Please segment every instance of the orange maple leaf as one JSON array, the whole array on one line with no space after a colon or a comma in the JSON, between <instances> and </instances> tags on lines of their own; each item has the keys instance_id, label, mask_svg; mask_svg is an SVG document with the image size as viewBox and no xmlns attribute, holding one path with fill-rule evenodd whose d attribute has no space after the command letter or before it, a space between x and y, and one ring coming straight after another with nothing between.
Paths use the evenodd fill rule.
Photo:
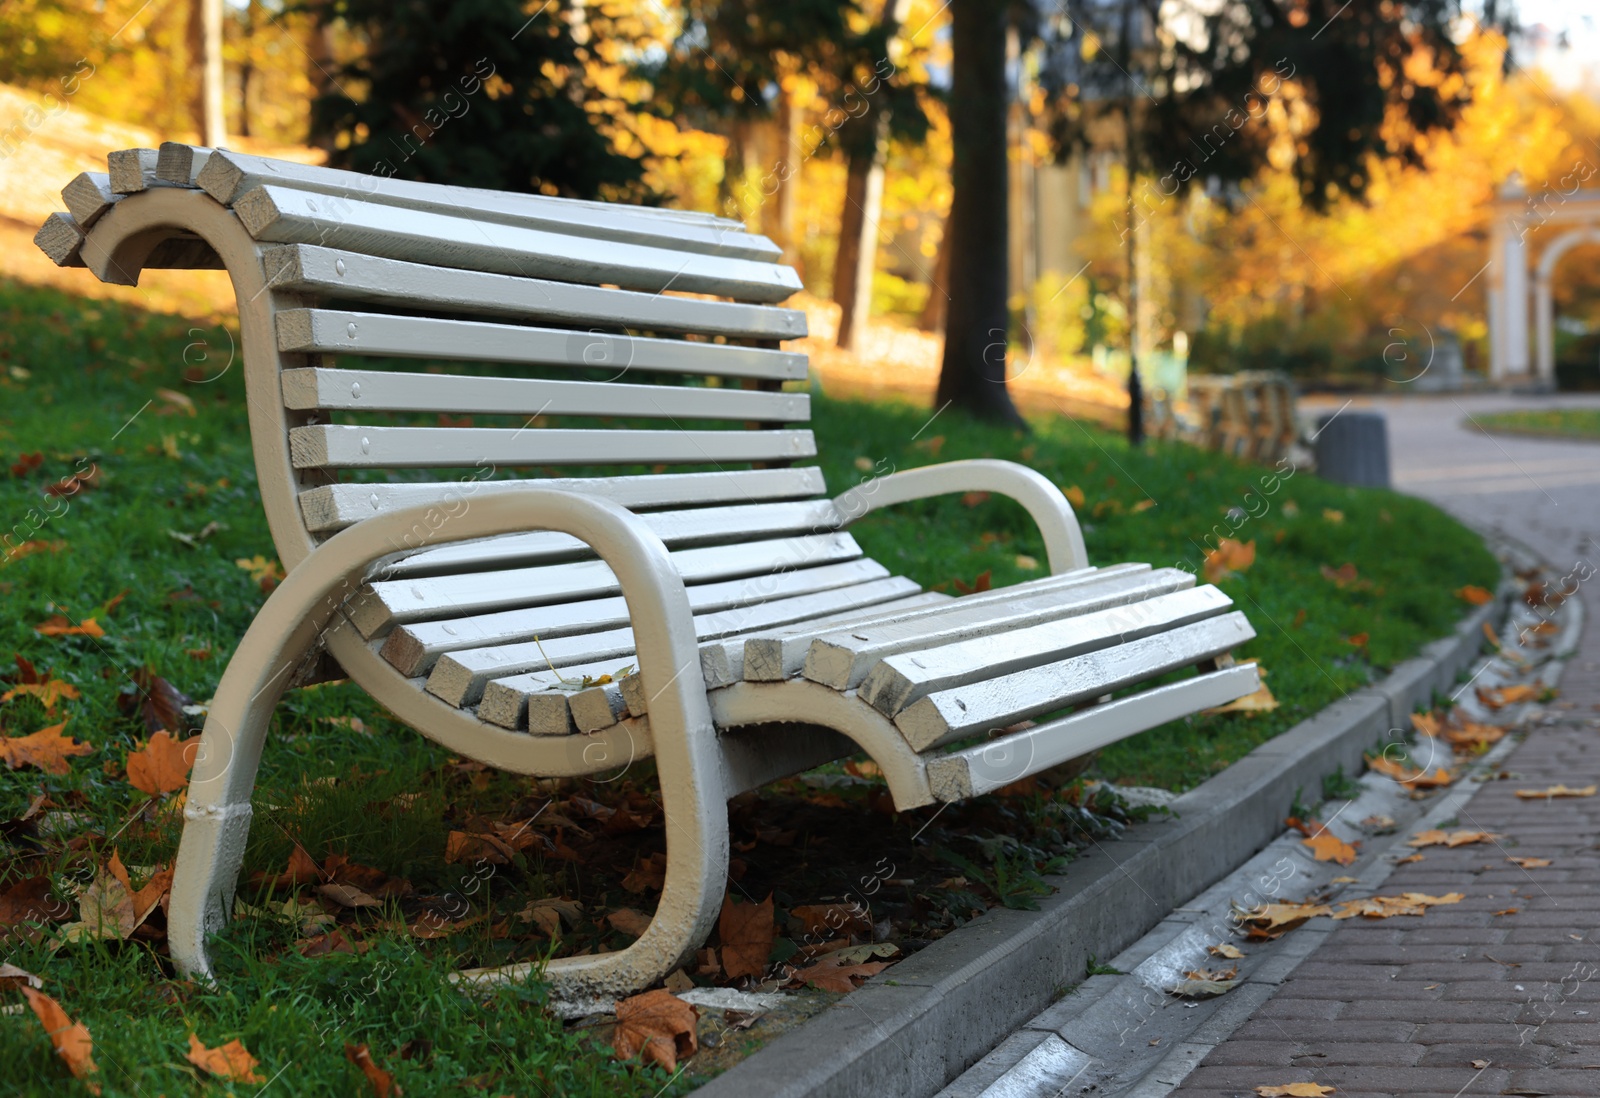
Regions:
<instances>
[{"instance_id":1,"label":"orange maple leaf","mask_svg":"<svg viewBox=\"0 0 1600 1098\"><path fill-rule=\"evenodd\" d=\"M259 1084L267 1080L253 1071L259 1061L247 1051L241 1041L235 1039L215 1048L207 1048L195 1034L190 1034L187 1058L189 1062L212 1076L231 1081Z\"/></svg>"},{"instance_id":2,"label":"orange maple leaf","mask_svg":"<svg viewBox=\"0 0 1600 1098\"><path fill-rule=\"evenodd\" d=\"M1254 563L1256 552L1254 539L1246 544L1230 538L1222 538L1215 548L1206 553L1203 569L1205 578L1208 582L1215 583L1248 569Z\"/></svg>"},{"instance_id":3,"label":"orange maple leaf","mask_svg":"<svg viewBox=\"0 0 1600 1098\"><path fill-rule=\"evenodd\" d=\"M1492 601L1494 597L1493 593L1483 587L1474 585L1467 585L1457 589L1454 593L1457 597L1473 605L1484 605Z\"/></svg>"},{"instance_id":4,"label":"orange maple leaf","mask_svg":"<svg viewBox=\"0 0 1600 1098\"><path fill-rule=\"evenodd\" d=\"M153 733L146 745L128 755L126 768L128 781L136 788L152 796L164 795L184 787L199 749L199 735L180 741L164 730Z\"/></svg>"},{"instance_id":5,"label":"orange maple leaf","mask_svg":"<svg viewBox=\"0 0 1600 1098\"><path fill-rule=\"evenodd\" d=\"M814 964L795 973L795 978L822 990L845 993L855 990L857 985L852 981L858 977L864 979L877 974L890 966L885 962L851 963L837 953L831 953L824 956Z\"/></svg>"},{"instance_id":6,"label":"orange maple leaf","mask_svg":"<svg viewBox=\"0 0 1600 1098\"><path fill-rule=\"evenodd\" d=\"M613 1048L618 1059L628 1059L641 1054L645 1062L657 1062L669 1072L676 1070L678 1058L691 1055L697 1050L696 1009L666 990L658 989L617 1001L615 1011L617 1021L613 1034Z\"/></svg>"},{"instance_id":7,"label":"orange maple leaf","mask_svg":"<svg viewBox=\"0 0 1600 1098\"><path fill-rule=\"evenodd\" d=\"M93 753L94 747L63 734L65 722L19 737L0 737L0 756L11 770L30 765L51 774L62 775L71 772L67 756L81 756Z\"/></svg>"},{"instance_id":8,"label":"orange maple leaf","mask_svg":"<svg viewBox=\"0 0 1600 1098\"><path fill-rule=\"evenodd\" d=\"M75 624L63 615L57 614L34 626L35 631L46 636L74 636L81 635L96 638L105 637L105 632L93 618L84 619L80 624Z\"/></svg>"},{"instance_id":9,"label":"orange maple leaf","mask_svg":"<svg viewBox=\"0 0 1600 1098\"><path fill-rule=\"evenodd\" d=\"M345 1045L344 1051L346 1059L360 1068L377 1098L389 1098L391 1093L398 1095L402 1092L395 1086L392 1074L380 1068L373 1059L367 1044Z\"/></svg>"},{"instance_id":10,"label":"orange maple leaf","mask_svg":"<svg viewBox=\"0 0 1600 1098\"><path fill-rule=\"evenodd\" d=\"M1351 865L1356 860L1357 851L1355 846L1340 839L1331 833L1324 831L1316 835L1303 839L1301 844L1310 848L1316 861L1332 861L1342 866Z\"/></svg>"},{"instance_id":11,"label":"orange maple leaf","mask_svg":"<svg viewBox=\"0 0 1600 1098\"><path fill-rule=\"evenodd\" d=\"M87 1026L73 1021L55 999L24 985L20 990L47 1033L53 1047L75 1077L85 1081L92 1094L101 1094L100 1085L86 1079L98 1070L92 1058L92 1038Z\"/></svg>"}]
</instances>

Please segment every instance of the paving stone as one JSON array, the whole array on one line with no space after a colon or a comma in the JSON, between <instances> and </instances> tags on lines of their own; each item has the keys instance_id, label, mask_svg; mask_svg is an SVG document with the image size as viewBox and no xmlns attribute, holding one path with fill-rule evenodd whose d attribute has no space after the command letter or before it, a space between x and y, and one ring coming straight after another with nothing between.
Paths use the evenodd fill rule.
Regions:
<instances>
[{"instance_id":1,"label":"paving stone","mask_svg":"<svg viewBox=\"0 0 1600 1098\"><path fill-rule=\"evenodd\" d=\"M1429 1046L1419 1061L1420 1066L1441 1066L1448 1067L1469 1066L1473 1060L1486 1060L1495 1066L1504 1068L1548 1066L1556 1057L1556 1051L1547 1045L1506 1043L1502 1033L1499 1043L1469 1041Z\"/></svg>"}]
</instances>

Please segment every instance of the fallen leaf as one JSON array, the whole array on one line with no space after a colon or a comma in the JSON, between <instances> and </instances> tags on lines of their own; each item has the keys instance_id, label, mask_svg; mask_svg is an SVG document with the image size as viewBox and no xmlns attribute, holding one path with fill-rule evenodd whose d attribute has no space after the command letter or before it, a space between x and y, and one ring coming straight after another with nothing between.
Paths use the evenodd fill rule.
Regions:
<instances>
[{"instance_id":1,"label":"fallen leaf","mask_svg":"<svg viewBox=\"0 0 1600 1098\"><path fill-rule=\"evenodd\" d=\"M969 508L976 507L988 501L990 497L990 493L985 491L970 491L963 494L960 498L960 502L965 506Z\"/></svg>"},{"instance_id":2,"label":"fallen leaf","mask_svg":"<svg viewBox=\"0 0 1600 1098\"><path fill-rule=\"evenodd\" d=\"M378 1067L371 1055L368 1047L365 1043L358 1045L344 1045L345 1059L359 1067L377 1098L388 1098L392 1094L398 1096L404 1092L395 1085L392 1074Z\"/></svg>"},{"instance_id":3,"label":"fallen leaf","mask_svg":"<svg viewBox=\"0 0 1600 1098\"><path fill-rule=\"evenodd\" d=\"M92 617L79 623L74 623L65 616L57 614L34 626L35 631L46 636L88 636L94 638L101 638L105 636L105 632Z\"/></svg>"},{"instance_id":4,"label":"fallen leaf","mask_svg":"<svg viewBox=\"0 0 1600 1098\"><path fill-rule=\"evenodd\" d=\"M646 1063L656 1062L669 1072L675 1071L679 1059L693 1054L698 1048L696 1032L697 1018L695 1008L666 990L656 989L618 1001L615 1008L616 1024L613 1033L613 1048L618 1059L625 1060L640 1054Z\"/></svg>"},{"instance_id":5,"label":"fallen leaf","mask_svg":"<svg viewBox=\"0 0 1600 1098\"><path fill-rule=\"evenodd\" d=\"M1425 860L1425 855L1418 853L1396 859L1394 864L1399 865L1416 863Z\"/></svg>"},{"instance_id":6,"label":"fallen leaf","mask_svg":"<svg viewBox=\"0 0 1600 1098\"><path fill-rule=\"evenodd\" d=\"M1370 918L1387 918L1397 916L1422 916L1429 906L1455 904L1465 898L1463 894L1454 892L1441 896L1433 896L1423 893L1407 892L1397 896L1376 896L1340 902L1332 916L1339 920L1347 919L1358 915Z\"/></svg>"},{"instance_id":7,"label":"fallen leaf","mask_svg":"<svg viewBox=\"0 0 1600 1098\"><path fill-rule=\"evenodd\" d=\"M370 943L352 943L342 929L335 929L330 932L316 935L306 940L297 942L298 952L304 957L315 957L337 952L354 954L364 952L370 947Z\"/></svg>"},{"instance_id":8,"label":"fallen leaf","mask_svg":"<svg viewBox=\"0 0 1600 1098\"><path fill-rule=\"evenodd\" d=\"M878 962L855 963L839 957L837 953L830 953L808 967L797 971L794 975L796 979L823 990L841 993L850 993L857 986L852 982L856 978L866 979L889 967L888 963Z\"/></svg>"},{"instance_id":9,"label":"fallen leaf","mask_svg":"<svg viewBox=\"0 0 1600 1098\"><path fill-rule=\"evenodd\" d=\"M75 1077L84 1080L98 1070L92 1058L92 1037L87 1027L80 1023L74 1023L55 999L30 987L21 987L21 992L48 1035L53 1047ZM85 1083L92 1094L101 1094L100 1085L90 1081Z\"/></svg>"},{"instance_id":10,"label":"fallen leaf","mask_svg":"<svg viewBox=\"0 0 1600 1098\"><path fill-rule=\"evenodd\" d=\"M1331 833L1324 832L1316 836L1303 839L1301 844L1310 848L1316 861L1324 862L1331 861L1343 866L1352 865L1358 854L1355 845L1346 842Z\"/></svg>"},{"instance_id":11,"label":"fallen leaf","mask_svg":"<svg viewBox=\"0 0 1600 1098\"><path fill-rule=\"evenodd\" d=\"M1485 605L1492 601L1494 597L1492 592L1480 586L1472 585L1467 585L1457 589L1454 593L1458 598L1472 605Z\"/></svg>"},{"instance_id":12,"label":"fallen leaf","mask_svg":"<svg viewBox=\"0 0 1600 1098\"><path fill-rule=\"evenodd\" d=\"M792 908L789 914L803 925L801 933L813 939L825 939L834 937L871 935L872 921L869 913L858 904L850 903L833 903L835 904L809 905Z\"/></svg>"},{"instance_id":13,"label":"fallen leaf","mask_svg":"<svg viewBox=\"0 0 1600 1098\"><path fill-rule=\"evenodd\" d=\"M69 773L71 768L67 757L88 755L94 751L94 747L63 734L66 721L20 737L0 737L0 759L4 760L8 768L13 770L30 765L51 774L62 775Z\"/></svg>"},{"instance_id":14,"label":"fallen leaf","mask_svg":"<svg viewBox=\"0 0 1600 1098\"><path fill-rule=\"evenodd\" d=\"M1507 856L1508 861L1522 868L1540 868L1552 866L1554 861L1550 859L1528 856Z\"/></svg>"},{"instance_id":15,"label":"fallen leaf","mask_svg":"<svg viewBox=\"0 0 1600 1098\"><path fill-rule=\"evenodd\" d=\"M1312 917L1333 915L1333 909L1325 904L1295 903L1267 903L1248 909L1234 908L1235 916L1250 938L1258 940L1269 940L1277 938L1303 924Z\"/></svg>"},{"instance_id":16,"label":"fallen leaf","mask_svg":"<svg viewBox=\"0 0 1600 1098\"><path fill-rule=\"evenodd\" d=\"M48 673L43 678L36 681L20 683L0 696L0 703L7 702L18 696L31 696L36 698L46 711L52 711L61 699L76 700L81 696L80 691L71 683L51 677Z\"/></svg>"},{"instance_id":17,"label":"fallen leaf","mask_svg":"<svg viewBox=\"0 0 1600 1098\"><path fill-rule=\"evenodd\" d=\"M36 989L42 987L42 981L38 976L10 963L0 963L0 987L12 987L19 988L24 986Z\"/></svg>"},{"instance_id":18,"label":"fallen leaf","mask_svg":"<svg viewBox=\"0 0 1600 1098\"><path fill-rule=\"evenodd\" d=\"M861 963L877 959L887 959L896 957L900 952L899 946L889 942L879 942L846 947L835 951L830 951L829 955L835 957L842 963Z\"/></svg>"},{"instance_id":19,"label":"fallen leaf","mask_svg":"<svg viewBox=\"0 0 1600 1098\"><path fill-rule=\"evenodd\" d=\"M1279 704L1269 687L1264 682L1257 690L1222 706L1211 708L1203 711L1207 714L1219 714L1233 712L1263 712L1275 710Z\"/></svg>"},{"instance_id":20,"label":"fallen leaf","mask_svg":"<svg viewBox=\"0 0 1600 1098\"><path fill-rule=\"evenodd\" d=\"M1572 788L1562 784L1557 784L1542 790L1517 790L1515 795L1519 798L1524 799L1580 798L1595 796L1598 786L1592 785L1580 788Z\"/></svg>"},{"instance_id":21,"label":"fallen leaf","mask_svg":"<svg viewBox=\"0 0 1600 1098\"><path fill-rule=\"evenodd\" d=\"M158 387L155 391L158 397L175 408L183 411L192 417L198 414L193 400L185 394L171 389Z\"/></svg>"},{"instance_id":22,"label":"fallen leaf","mask_svg":"<svg viewBox=\"0 0 1600 1098\"><path fill-rule=\"evenodd\" d=\"M320 895L343 907L352 908L377 907L382 905L382 901L359 888L350 884L336 882L318 885L315 890Z\"/></svg>"},{"instance_id":23,"label":"fallen leaf","mask_svg":"<svg viewBox=\"0 0 1600 1098\"><path fill-rule=\"evenodd\" d=\"M45 459L42 452L19 454L19 461L9 467L12 477L22 477L39 468L43 463Z\"/></svg>"},{"instance_id":24,"label":"fallen leaf","mask_svg":"<svg viewBox=\"0 0 1600 1098\"><path fill-rule=\"evenodd\" d=\"M1076 484L1062 490L1062 493L1071 504L1075 511L1082 510L1086 504L1086 497L1082 489Z\"/></svg>"},{"instance_id":25,"label":"fallen leaf","mask_svg":"<svg viewBox=\"0 0 1600 1098\"><path fill-rule=\"evenodd\" d=\"M954 585L961 594L968 595L987 591L991 589L992 579L992 570L986 570L977 576L970 585L958 578L953 580Z\"/></svg>"},{"instance_id":26,"label":"fallen leaf","mask_svg":"<svg viewBox=\"0 0 1600 1098\"><path fill-rule=\"evenodd\" d=\"M1490 645L1497 650L1503 649L1503 645L1491 623L1483 622L1482 628L1485 638Z\"/></svg>"},{"instance_id":27,"label":"fallen leaf","mask_svg":"<svg viewBox=\"0 0 1600 1098\"><path fill-rule=\"evenodd\" d=\"M624 889L634 892L660 891L664 886L666 863L666 854L657 852L650 855L635 866L622 881Z\"/></svg>"},{"instance_id":28,"label":"fallen leaf","mask_svg":"<svg viewBox=\"0 0 1600 1098\"><path fill-rule=\"evenodd\" d=\"M164 730L154 733L146 744L128 755L126 768L128 781L136 788L152 796L164 795L184 787L200 746L200 737L196 736L180 741Z\"/></svg>"},{"instance_id":29,"label":"fallen leaf","mask_svg":"<svg viewBox=\"0 0 1600 1098\"><path fill-rule=\"evenodd\" d=\"M265 1077L255 1074L254 1069L260 1062L248 1052L240 1040L235 1039L215 1048L207 1048L195 1034L190 1034L189 1041L188 1061L211 1076L230 1081L257 1084L265 1082Z\"/></svg>"},{"instance_id":30,"label":"fallen leaf","mask_svg":"<svg viewBox=\"0 0 1600 1098\"><path fill-rule=\"evenodd\" d=\"M1484 842L1492 842L1497 836L1493 833L1481 831L1463 830L1448 832L1436 829L1431 829L1420 832L1407 842L1413 849L1436 845L1452 847Z\"/></svg>"},{"instance_id":31,"label":"fallen leaf","mask_svg":"<svg viewBox=\"0 0 1600 1098\"><path fill-rule=\"evenodd\" d=\"M1361 820L1359 826L1371 834L1378 835L1393 833L1396 829L1396 822L1391 816L1375 814Z\"/></svg>"},{"instance_id":32,"label":"fallen leaf","mask_svg":"<svg viewBox=\"0 0 1600 1098\"><path fill-rule=\"evenodd\" d=\"M1322 513L1322 517L1327 521L1336 525L1342 524L1345 518L1343 512L1335 509L1325 508Z\"/></svg>"},{"instance_id":33,"label":"fallen leaf","mask_svg":"<svg viewBox=\"0 0 1600 1098\"><path fill-rule=\"evenodd\" d=\"M1519 909L1515 907L1511 907L1493 912L1492 916L1507 916L1517 914Z\"/></svg>"},{"instance_id":34,"label":"fallen leaf","mask_svg":"<svg viewBox=\"0 0 1600 1098\"><path fill-rule=\"evenodd\" d=\"M1492 1061L1485 1059L1474 1059L1469 1062L1470 1066L1480 1071L1489 1067Z\"/></svg>"},{"instance_id":35,"label":"fallen leaf","mask_svg":"<svg viewBox=\"0 0 1600 1098\"><path fill-rule=\"evenodd\" d=\"M606 915L604 920L615 929L636 939L642 937L652 920L650 916L631 908L621 908Z\"/></svg>"},{"instance_id":36,"label":"fallen leaf","mask_svg":"<svg viewBox=\"0 0 1600 1098\"><path fill-rule=\"evenodd\" d=\"M1439 716L1433 713L1411 713L1410 720L1414 729L1420 734L1430 737L1438 737L1444 725Z\"/></svg>"},{"instance_id":37,"label":"fallen leaf","mask_svg":"<svg viewBox=\"0 0 1600 1098\"><path fill-rule=\"evenodd\" d=\"M458 864L468 862L503 865L511 863L516 853L512 847L497 836L484 833L471 833L453 830L448 833L445 860L446 864Z\"/></svg>"},{"instance_id":38,"label":"fallen leaf","mask_svg":"<svg viewBox=\"0 0 1600 1098\"><path fill-rule=\"evenodd\" d=\"M578 902L562 899L548 898L543 900L531 901L515 916L520 920L537 924L548 936L556 937L564 926L574 926L582 914L582 907Z\"/></svg>"},{"instance_id":39,"label":"fallen leaf","mask_svg":"<svg viewBox=\"0 0 1600 1098\"><path fill-rule=\"evenodd\" d=\"M1213 956L1236 960L1246 956L1243 952L1231 944L1223 943L1207 947L1208 953Z\"/></svg>"},{"instance_id":40,"label":"fallen leaf","mask_svg":"<svg viewBox=\"0 0 1600 1098\"><path fill-rule=\"evenodd\" d=\"M1431 773L1422 769L1413 770L1395 760L1382 756L1368 755L1365 760L1370 770L1389 776L1404 785L1409 785L1416 789L1436 788L1450 785L1455 779L1455 774L1443 767L1437 767Z\"/></svg>"},{"instance_id":41,"label":"fallen leaf","mask_svg":"<svg viewBox=\"0 0 1600 1098\"><path fill-rule=\"evenodd\" d=\"M1215 583L1247 570L1253 565L1256 555L1255 540L1244 544L1232 538L1221 538L1215 548L1205 552L1203 571L1206 582Z\"/></svg>"},{"instance_id":42,"label":"fallen leaf","mask_svg":"<svg viewBox=\"0 0 1600 1098\"><path fill-rule=\"evenodd\" d=\"M1369 642L1369 634L1366 632L1361 632L1352 635L1345 638L1346 643L1354 647L1361 648L1365 648Z\"/></svg>"},{"instance_id":43,"label":"fallen leaf","mask_svg":"<svg viewBox=\"0 0 1600 1098\"><path fill-rule=\"evenodd\" d=\"M1134 504L1131 509L1133 513L1140 513L1158 505L1154 499L1147 498Z\"/></svg>"},{"instance_id":44,"label":"fallen leaf","mask_svg":"<svg viewBox=\"0 0 1600 1098\"><path fill-rule=\"evenodd\" d=\"M6 565L27 556L43 552L55 553L63 551L68 547L68 543L62 540L51 541L33 539L18 544L7 549L4 555L0 560L0 565Z\"/></svg>"},{"instance_id":45,"label":"fallen leaf","mask_svg":"<svg viewBox=\"0 0 1600 1098\"><path fill-rule=\"evenodd\" d=\"M118 695L117 704L119 711L129 716L139 715L149 736L163 730L176 736L190 730L193 723L184 709L192 705L192 699L148 666L141 666L131 674L132 686Z\"/></svg>"},{"instance_id":46,"label":"fallen leaf","mask_svg":"<svg viewBox=\"0 0 1600 1098\"><path fill-rule=\"evenodd\" d=\"M1204 1000L1221 996L1236 987L1240 981L1234 978L1220 979L1197 978L1194 974L1188 974L1184 980L1167 989L1169 994L1177 997L1194 1000Z\"/></svg>"},{"instance_id":47,"label":"fallen leaf","mask_svg":"<svg viewBox=\"0 0 1600 1098\"><path fill-rule=\"evenodd\" d=\"M39 936L38 925L63 922L71 915L71 907L56 891L53 881L47 876L41 875L20 880L0 894L0 942L13 935L32 941Z\"/></svg>"},{"instance_id":48,"label":"fallen leaf","mask_svg":"<svg viewBox=\"0 0 1600 1098\"><path fill-rule=\"evenodd\" d=\"M1497 710L1505 706L1538 699L1540 688L1527 684L1513 684L1508 686L1493 688L1477 688L1475 692L1480 702L1491 709Z\"/></svg>"},{"instance_id":49,"label":"fallen leaf","mask_svg":"<svg viewBox=\"0 0 1600 1098\"><path fill-rule=\"evenodd\" d=\"M235 561L236 566L248 572L252 580L256 582L263 592L270 592L286 577L281 566L275 559L269 559L259 554L252 558L240 558Z\"/></svg>"},{"instance_id":50,"label":"fallen leaf","mask_svg":"<svg viewBox=\"0 0 1600 1098\"><path fill-rule=\"evenodd\" d=\"M1323 564L1320 568L1320 573L1340 590L1370 586L1360 579L1356 568L1351 562L1347 562L1336 569Z\"/></svg>"},{"instance_id":51,"label":"fallen leaf","mask_svg":"<svg viewBox=\"0 0 1600 1098\"><path fill-rule=\"evenodd\" d=\"M757 977L764 973L776 936L773 900L770 894L763 901L753 904L736 904L730 892L725 898L718 924L722 968L728 977L737 978L746 976Z\"/></svg>"},{"instance_id":52,"label":"fallen leaf","mask_svg":"<svg viewBox=\"0 0 1600 1098\"><path fill-rule=\"evenodd\" d=\"M1030 571L1039 569L1039 561L1034 557L1024 554L1018 554L1015 559L1015 564L1021 570Z\"/></svg>"},{"instance_id":53,"label":"fallen leaf","mask_svg":"<svg viewBox=\"0 0 1600 1098\"><path fill-rule=\"evenodd\" d=\"M1468 752L1480 752L1504 737L1507 731L1504 727L1483 724L1464 719L1459 727L1449 727L1444 730L1444 737L1457 751Z\"/></svg>"},{"instance_id":54,"label":"fallen leaf","mask_svg":"<svg viewBox=\"0 0 1600 1098\"><path fill-rule=\"evenodd\" d=\"M1323 1098L1327 1095L1336 1093L1336 1088L1307 1082L1271 1086L1256 1086L1255 1093L1261 1098Z\"/></svg>"}]
</instances>

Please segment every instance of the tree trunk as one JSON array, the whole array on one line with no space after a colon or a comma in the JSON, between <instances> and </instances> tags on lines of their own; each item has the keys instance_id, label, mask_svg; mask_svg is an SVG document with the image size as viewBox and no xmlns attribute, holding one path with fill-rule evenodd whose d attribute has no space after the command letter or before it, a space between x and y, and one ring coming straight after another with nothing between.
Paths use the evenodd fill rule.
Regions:
<instances>
[{"instance_id":1,"label":"tree trunk","mask_svg":"<svg viewBox=\"0 0 1600 1098\"><path fill-rule=\"evenodd\" d=\"M841 309L835 344L844 349L852 348L857 328L864 325L871 312L872 281L875 265L884 180L884 160L887 117L883 115L875 124L880 133L871 148L853 151L849 157L844 207L841 215L839 243L835 264L833 297Z\"/></svg>"},{"instance_id":2,"label":"tree trunk","mask_svg":"<svg viewBox=\"0 0 1600 1098\"><path fill-rule=\"evenodd\" d=\"M798 216L800 196L800 172L802 158L800 148L801 113L795 106L793 94L788 88L779 88L776 115L777 158L773 170L776 186L773 197L775 210L773 230L769 235L783 250L783 263L798 267Z\"/></svg>"},{"instance_id":3,"label":"tree trunk","mask_svg":"<svg viewBox=\"0 0 1600 1098\"><path fill-rule=\"evenodd\" d=\"M202 145L214 148L226 145L226 124L224 116L222 45L223 0L191 0L187 31L189 59L197 80L193 109L195 123Z\"/></svg>"},{"instance_id":4,"label":"tree trunk","mask_svg":"<svg viewBox=\"0 0 1600 1098\"><path fill-rule=\"evenodd\" d=\"M949 233L951 240L948 313L943 361L936 399L940 407L949 402L982 419L1026 427L1006 388L1008 325L1008 179L1005 59L1006 55L1006 8L993 0L953 0L952 11L953 60L950 111L953 152L953 196Z\"/></svg>"},{"instance_id":5,"label":"tree trunk","mask_svg":"<svg viewBox=\"0 0 1600 1098\"><path fill-rule=\"evenodd\" d=\"M253 61L256 0L247 0L243 13L244 49L239 71L239 135L247 138L251 136L251 98L254 69Z\"/></svg>"},{"instance_id":6,"label":"tree trunk","mask_svg":"<svg viewBox=\"0 0 1600 1098\"><path fill-rule=\"evenodd\" d=\"M951 218L947 212L932 272L928 296L916 324L921 331L934 332L943 330L947 317L951 243L953 238Z\"/></svg>"}]
</instances>

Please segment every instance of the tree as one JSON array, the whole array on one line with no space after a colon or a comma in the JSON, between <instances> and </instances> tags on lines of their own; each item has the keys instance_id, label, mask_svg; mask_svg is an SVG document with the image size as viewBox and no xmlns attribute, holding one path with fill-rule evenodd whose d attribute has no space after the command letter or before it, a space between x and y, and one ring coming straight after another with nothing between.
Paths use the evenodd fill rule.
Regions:
<instances>
[{"instance_id":1,"label":"tree","mask_svg":"<svg viewBox=\"0 0 1600 1098\"><path fill-rule=\"evenodd\" d=\"M1164 0L1065 0L1042 11L992 0L955 0L952 114L956 187L946 343L939 393L983 418L1014 423L1020 419L1004 389L1006 170L1003 139L1005 94L1004 44L1008 23L1020 37L1042 42L1041 84L1049 99L1051 133L1062 151L1090 145L1107 120L1126 122L1127 87L1133 83L1137 103L1134 168L1146 176L1140 203L1158 205L1213 179L1224 184L1245 182L1272 156L1287 157L1307 203L1319 210L1340 195L1362 196L1373 155L1417 163L1427 133L1452 126L1468 98L1454 29L1461 12L1460 0L1348 0L1232 0L1174 5ZM1250 125L1268 119L1275 96L1293 100L1280 124ZM962 224L969 212L981 225Z\"/></svg>"},{"instance_id":2,"label":"tree","mask_svg":"<svg viewBox=\"0 0 1600 1098\"><path fill-rule=\"evenodd\" d=\"M587 78L593 42L614 30L605 5L560 0L529 11L520 0L418 0L398 6L381 0L314 0L311 7L324 26L341 21L367 42L365 51L335 69L333 85L312 104L312 136L328 145L334 166L427 181L576 197L636 200L645 197L642 160L617 151L606 121L620 106Z\"/></svg>"}]
</instances>

